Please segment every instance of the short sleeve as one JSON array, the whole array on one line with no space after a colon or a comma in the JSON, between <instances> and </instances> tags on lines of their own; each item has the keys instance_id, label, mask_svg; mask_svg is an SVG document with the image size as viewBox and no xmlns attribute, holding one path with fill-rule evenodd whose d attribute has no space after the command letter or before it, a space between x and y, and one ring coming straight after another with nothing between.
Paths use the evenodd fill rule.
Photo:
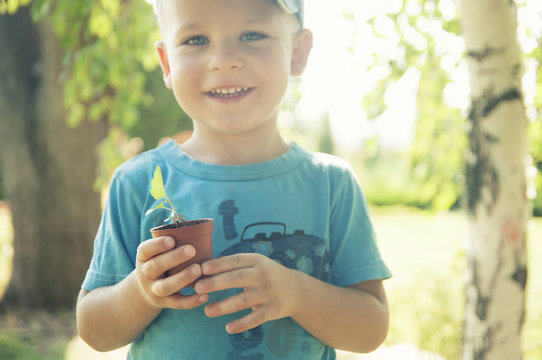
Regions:
<instances>
[{"instance_id":1,"label":"short sleeve","mask_svg":"<svg viewBox=\"0 0 542 360\"><path fill-rule=\"evenodd\" d=\"M89 291L100 287L114 285L131 273L135 267L135 260L140 238L141 201L138 201L138 193L132 189L127 181L123 181L122 175L116 172L111 182L107 199L99 228L94 243L94 251L90 266L81 287Z\"/></svg>"},{"instance_id":2,"label":"short sleeve","mask_svg":"<svg viewBox=\"0 0 542 360\"><path fill-rule=\"evenodd\" d=\"M390 278L391 274L381 257L377 245L374 231L372 226L366 201L358 181L351 168L347 167L335 179L335 189L331 203L330 239L331 243L331 283L340 286L346 286L369 280Z\"/></svg>"}]
</instances>

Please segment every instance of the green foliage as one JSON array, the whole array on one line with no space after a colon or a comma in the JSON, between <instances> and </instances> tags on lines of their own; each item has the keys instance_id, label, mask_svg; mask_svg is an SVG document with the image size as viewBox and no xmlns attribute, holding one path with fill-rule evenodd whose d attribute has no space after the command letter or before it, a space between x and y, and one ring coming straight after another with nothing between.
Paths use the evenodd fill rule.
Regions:
<instances>
[{"instance_id":1,"label":"green foliage","mask_svg":"<svg viewBox=\"0 0 542 360\"><path fill-rule=\"evenodd\" d=\"M74 127L86 119L93 121L107 120L111 123L130 128L138 121L138 105L149 101L149 95L144 92L146 77L145 70L149 71L156 67L157 60L153 53L153 45L159 36L153 13L147 3L137 0L128 1L112 0L90 1L76 0L67 1L53 0L35 0L32 5L32 13L35 20L46 21L51 25L60 42L64 51L63 62L64 72L61 78L64 83L64 103L69 110L68 125Z\"/></svg>"},{"instance_id":2,"label":"green foliage","mask_svg":"<svg viewBox=\"0 0 542 360\"><path fill-rule=\"evenodd\" d=\"M138 137L134 137L130 138L121 126L114 126L110 128L107 137L103 139L97 148L97 150L99 161L97 172L97 177L94 184L94 189L98 192L109 184L109 182L114 170L125 161L140 153L143 149L144 145L142 139Z\"/></svg>"},{"instance_id":3,"label":"green foliage","mask_svg":"<svg viewBox=\"0 0 542 360\"><path fill-rule=\"evenodd\" d=\"M443 100L443 93L446 86L452 82L450 72L457 68L459 60L450 55L445 47L438 46L438 35L457 39L459 34L459 24L456 16L445 15L439 9L439 0L419 0L404 2L396 13L385 14L369 21L377 38L397 39L397 50L393 55L379 53L378 49L373 51L374 64L370 70L375 69L387 68L386 76L382 77L362 102L370 120L377 121L387 108L384 99L389 86L400 80L409 70L419 74L417 98L417 115L414 140L410 150L396 157L395 165L403 160L408 167L401 166L405 177L402 190L396 180L389 180L383 183L379 181L378 190L372 193L386 193L387 199L378 199L378 203L403 203L436 210L451 209L460 199L463 189L463 152L467 145L467 139L463 129L464 121L459 109L447 105ZM452 65L445 69L441 65L444 59ZM390 181L394 182L397 187L385 188ZM389 174L396 173L395 167L389 166ZM387 29L385 33L378 32L380 28ZM375 161L366 158L367 164ZM394 24L385 27L378 24Z\"/></svg>"},{"instance_id":4,"label":"green foliage","mask_svg":"<svg viewBox=\"0 0 542 360\"><path fill-rule=\"evenodd\" d=\"M24 6L29 4L31 0L0 0L0 14L12 14L16 12L20 6Z\"/></svg>"},{"instance_id":5,"label":"green foliage","mask_svg":"<svg viewBox=\"0 0 542 360\"><path fill-rule=\"evenodd\" d=\"M446 210L451 208L459 199L463 190L463 153L467 145L467 138L464 132L464 122L459 110L448 107L442 104L442 92L447 80L446 75L440 68L435 67L424 71L419 83L418 102L418 116L415 134L415 139L409 152L410 162L410 176L418 189L418 201L422 207L428 207L437 210ZM437 61L428 56L428 60Z\"/></svg>"},{"instance_id":6,"label":"green foliage","mask_svg":"<svg viewBox=\"0 0 542 360\"><path fill-rule=\"evenodd\" d=\"M537 170L537 171L533 180L534 182L534 188L536 192L536 196L533 200L533 212L535 216L542 216L542 140L542 119L539 118L538 120L530 124L530 128L529 135L531 154L533 163L533 168Z\"/></svg>"},{"instance_id":7,"label":"green foliage","mask_svg":"<svg viewBox=\"0 0 542 360\"><path fill-rule=\"evenodd\" d=\"M170 91L163 84L153 43L160 37L154 14L149 4L141 0L103 0L95 1L73 0L68 1L52 0L34 0L31 5L31 13L34 20L50 24L61 45L63 70L59 79L63 84L63 97L67 112L67 126L74 128L84 121L107 122L113 126L108 136L99 147L100 162L96 184L97 190L106 185L113 170L122 162L142 150L154 147L160 138L191 128L191 122L178 106ZM0 6L12 9L29 1L4 0ZM134 143L129 136L137 138L137 142L143 140L143 146L135 146L138 151L133 151Z\"/></svg>"},{"instance_id":8,"label":"green foliage","mask_svg":"<svg viewBox=\"0 0 542 360\"><path fill-rule=\"evenodd\" d=\"M127 135L143 139L144 145L144 149L154 148L163 137L169 136L187 130L192 130L192 121L181 109L175 99L171 91L165 87L161 69L157 68L151 72L147 73L147 79L145 87L145 92L150 95L147 103L141 103L137 109L140 120L132 127L125 130Z\"/></svg>"},{"instance_id":9,"label":"green foliage","mask_svg":"<svg viewBox=\"0 0 542 360\"><path fill-rule=\"evenodd\" d=\"M414 140L411 149L405 154L409 169L408 173L410 189L405 195L407 203L416 203L419 207L437 210L450 209L458 200L462 192L462 155L467 143L466 136L463 132L463 120L459 110L447 106L443 101L443 90L451 82L450 73L442 68L441 63L444 57L450 58L445 49L437 47L437 32L453 37L459 35L458 22L455 17L450 20L446 19L439 10L438 1L430 0L418 0L417 2L405 1L397 13L387 15L394 23L396 35L399 39L397 56L388 61L390 71L388 76L380 81L370 95L370 99L384 98L388 83L398 81L408 69L413 69L420 74L417 97L417 117ZM371 109L368 113L371 116L378 113ZM459 65L455 63L454 68Z\"/></svg>"},{"instance_id":10,"label":"green foliage","mask_svg":"<svg viewBox=\"0 0 542 360\"><path fill-rule=\"evenodd\" d=\"M530 123L529 130L529 136L530 148L533 165L537 170L534 180L534 187L536 191L536 196L533 200L533 212L535 216L542 216L542 45L542 39L538 39L539 44L527 57L535 60L537 64L536 77L536 91L534 101L534 107L536 115L536 119Z\"/></svg>"},{"instance_id":11,"label":"green foliage","mask_svg":"<svg viewBox=\"0 0 542 360\"><path fill-rule=\"evenodd\" d=\"M331 129L330 125L329 114L325 114L327 115L322 119L321 131L320 129L319 138L318 151L330 154L334 154L334 144L333 139L331 135Z\"/></svg>"}]
</instances>

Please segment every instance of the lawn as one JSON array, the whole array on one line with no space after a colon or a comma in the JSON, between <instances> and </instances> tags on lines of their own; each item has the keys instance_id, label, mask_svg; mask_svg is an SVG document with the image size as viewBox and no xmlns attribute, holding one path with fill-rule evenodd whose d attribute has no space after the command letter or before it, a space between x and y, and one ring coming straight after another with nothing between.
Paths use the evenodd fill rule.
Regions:
<instances>
[{"instance_id":1,"label":"lawn","mask_svg":"<svg viewBox=\"0 0 542 360\"><path fill-rule=\"evenodd\" d=\"M462 250L467 234L467 220L462 213L445 213L433 214L401 208L383 209L372 209L374 225L381 251L394 276L386 282L392 315L390 333L385 347L371 355L354 357L363 360L406 359L406 351L414 354L407 359L458 359L461 334L463 299L462 285L466 261ZM109 353L96 353L83 343L75 334L73 313L53 314L29 313L4 315L0 317L0 359L7 355L7 359L22 360L38 359L55 360L115 360L125 358L126 348ZM542 301L542 262L534 260L542 258L542 218L529 222L529 276L526 321L524 331L524 360L542 359ZM9 222L9 212L0 206L0 295L9 273L11 236ZM355 358L347 354L342 354L344 360ZM428 352L437 353L441 356L431 356Z\"/></svg>"}]
</instances>

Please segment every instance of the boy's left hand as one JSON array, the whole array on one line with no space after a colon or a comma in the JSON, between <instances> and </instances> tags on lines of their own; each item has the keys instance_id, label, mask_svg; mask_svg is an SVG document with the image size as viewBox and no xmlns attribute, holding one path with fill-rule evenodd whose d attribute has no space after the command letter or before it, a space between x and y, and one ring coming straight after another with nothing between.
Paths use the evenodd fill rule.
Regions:
<instances>
[{"instance_id":1,"label":"boy's left hand","mask_svg":"<svg viewBox=\"0 0 542 360\"><path fill-rule=\"evenodd\" d=\"M201 265L203 274L211 277L196 281L195 290L198 294L206 294L217 291L233 288L244 288L243 292L215 303L209 304L205 307L205 313L210 317L216 317L237 312L251 308L252 312L242 318L229 323L226 327L227 332L231 334L238 333L251 329L265 322L293 315L295 304L299 299L295 293L296 272L283 266L263 255L255 253L244 253L219 258L208 261Z\"/></svg>"}]
</instances>

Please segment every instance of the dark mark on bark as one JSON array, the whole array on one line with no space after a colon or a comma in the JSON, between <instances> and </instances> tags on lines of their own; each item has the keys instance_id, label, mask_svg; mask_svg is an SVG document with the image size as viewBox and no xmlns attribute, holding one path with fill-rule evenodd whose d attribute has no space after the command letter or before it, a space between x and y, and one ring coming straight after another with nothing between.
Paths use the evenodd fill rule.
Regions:
<instances>
[{"instance_id":1,"label":"dark mark on bark","mask_svg":"<svg viewBox=\"0 0 542 360\"><path fill-rule=\"evenodd\" d=\"M485 296L479 295L477 299L475 311L478 318L483 321L487 319L487 314L489 305L491 301L491 299L487 296Z\"/></svg>"},{"instance_id":2,"label":"dark mark on bark","mask_svg":"<svg viewBox=\"0 0 542 360\"><path fill-rule=\"evenodd\" d=\"M467 57L473 58L474 59L479 62L486 60L489 57L495 55L503 54L505 51L505 47L494 47L488 46L483 49L479 51L475 51L471 50L466 52Z\"/></svg>"},{"instance_id":3,"label":"dark mark on bark","mask_svg":"<svg viewBox=\"0 0 542 360\"><path fill-rule=\"evenodd\" d=\"M478 264L477 260L471 259L470 262L470 266L472 273L472 282L471 284L475 287L477 296L476 299L475 309L475 313L479 320L483 321L487 320L488 308L491 301L491 297L483 294L482 290L480 288L480 282Z\"/></svg>"},{"instance_id":4,"label":"dark mark on bark","mask_svg":"<svg viewBox=\"0 0 542 360\"><path fill-rule=\"evenodd\" d=\"M482 199L482 189L485 187L489 188L491 197L490 201L487 205L488 211L491 212L498 197L499 193L499 176L490 156L489 150L489 146L496 145L501 141L498 137L483 130L481 124L486 117L488 116L504 102L510 101L521 100L523 95L515 88L511 88L496 96L490 91L472 101L471 108L468 118L471 123L471 127L469 135L469 143L472 156L472 160L467 162L466 179L468 197L467 202L468 208L471 213L474 213L476 207Z\"/></svg>"},{"instance_id":5,"label":"dark mark on bark","mask_svg":"<svg viewBox=\"0 0 542 360\"><path fill-rule=\"evenodd\" d=\"M486 117L494 110L503 102L508 101L521 100L522 97L519 91L515 87L507 90L500 95L495 97L491 96L486 99L486 103L483 109L482 117Z\"/></svg>"},{"instance_id":6,"label":"dark mark on bark","mask_svg":"<svg viewBox=\"0 0 542 360\"><path fill-rule=\"evenodd\" d=\"M474 360L486 360L490 359L487 356L489 352L493 347L495 334L500 326L496 326L494 327L490 327L485 333L483 339L483 343L480 347L476 348L474 355Z\"/></svg>"},{"instance_id":7,"label":"dark mark on bark","mask_svg":"<svg viewBox=\"0 0 542 360\"><path fill-rule=\"evenodd\" d=\"M527 281L527 269L525 265L517 265L515 272L512 275L512 279L516 282L517 282L523 291L526 287Z\"/></svg>"},{"instance_id":8,"label":"dark mark on bark","mask_svg":"<svg viewBox=\"0 0 542 360\"><path fill-rule=\"evenodd\" d=\"M475 111L471 111L469 118L472 124L469 136L469 144L473 159L467 162L466 175L467 195L467 205L470 213L474 213L478 204L482 201L482 191L484 187L489 187L491 196L491 202L488 206L488 210L491 211L496 200L499 194L499 179L498 174L490 158L487 148L490 144L498 142L499 139L487 134L491 140L489 142L487 137L482 134L480 123L480 118L474 115Z\"/></svg>"}]
</instances>

